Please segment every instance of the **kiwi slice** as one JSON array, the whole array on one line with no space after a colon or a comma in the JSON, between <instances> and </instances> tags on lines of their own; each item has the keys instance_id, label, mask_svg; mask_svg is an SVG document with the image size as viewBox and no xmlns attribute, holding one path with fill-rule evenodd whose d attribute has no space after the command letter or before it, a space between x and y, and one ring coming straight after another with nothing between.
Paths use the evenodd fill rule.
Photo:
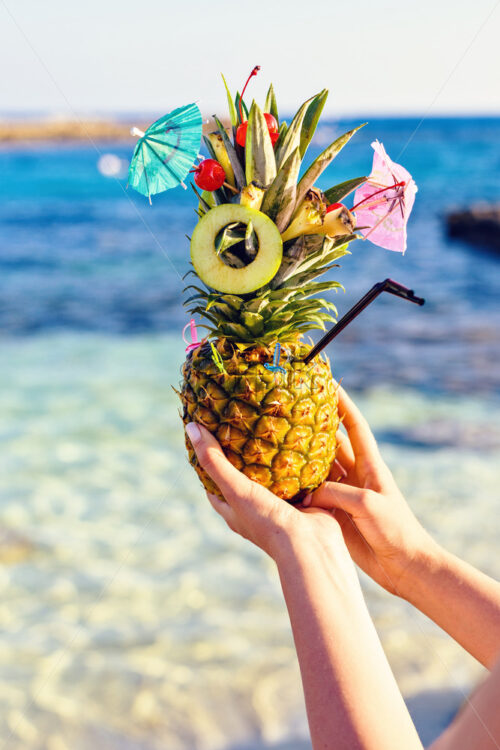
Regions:
<instances>
[{"instance_id":1,"label":"kiwi slice","mask_svg":"<svg viewBox=\"0 0 500 750\"><path fill-rule=\"evenodd\" d=\"M191 259L197 275L208 287L224 293L245 294L256 290L268 283L276 274L280 266L283 254L282 241L277 227L271 219L260 211L238 204L222 204L208 211L198 222L191 239ZM226 264L221 256L216 253L215 241L220 232L228 225L235 223L251 224L258 240L258 250L254 260L242 268L236 268Z\"/></svg>"}]
</instances>

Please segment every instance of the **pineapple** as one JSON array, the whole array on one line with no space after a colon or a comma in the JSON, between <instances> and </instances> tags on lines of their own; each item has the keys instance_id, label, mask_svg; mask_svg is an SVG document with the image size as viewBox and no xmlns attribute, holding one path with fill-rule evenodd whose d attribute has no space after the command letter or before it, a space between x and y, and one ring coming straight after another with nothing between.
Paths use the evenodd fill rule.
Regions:
<instances>
[{"instance_id":1,"label":"pineapple","mask_svg":"<svg viewBox=\"0 0 500 750\"><path fill-rule=\"evenodd\" d=\"M336 139L298 178L302 162L326 100L325 90L304 103L289 125L279 121L274 92L271 85L263 112L254 101L247 116L245 148L236 137L245 115L239 94L234 102L228 91L232 130L228 133L216 117L219 138L211 134L205 141L211 157L220 161L238 194L224 186L212 192L213 201L198 193L198 223L191 240L191 256L197 281L186 289L190 293L185 303L190 313L202 317L208 338L187 355L180 394L183 422L197 421L215 435L233 466L286 501L297 502L326 479L335 456L338 421L336 386L327 359L319 356L307 365L302 361L311 347L301 337L312 329L325 329L325 323L335 321L335 305L316 296L341 285L333 280L317 280L348 252L348 243L356 239L354 218L344 206L329 217L328 206L342 200L362 179L351 180L322 193L313 184L358 128ZM206 489L221 496L219 490L198 463L190 442L186 440L189 459ZM264 113L271 113L278 123L279 135L271 139ZM281 347L281 359L272 365L277 342ZM268 260L257 262L260 253Z\"/></svg>"},{"instance_id":2,"label":"pineapple","mask_svg":"<svg viewBox=\"0 0 500 750\"><path fill-rule=\"evenodd\" d=\"M335 437L338 424L336 388L327 362L317 357L309 366L299 360L309 351L309 346L293 341L287 347L291 357L283 362L285 373L270 371L263 366L273 360L273 347L263 344L251 344L246 348L226 338L218 338L216 346L223 363L223 371L215 365L208 342L201 346L188 358L183 368L184 382L181 397L184 407L184 422L197 421L214 433L231 463L253 480L268 488L282 499L298 502L308 491L320 485L326 478L335 455L336 442ZM190 442L186 440L189 459L207 490L220 495L219 490L198 463Z\"/></svg>"}]
</instances>

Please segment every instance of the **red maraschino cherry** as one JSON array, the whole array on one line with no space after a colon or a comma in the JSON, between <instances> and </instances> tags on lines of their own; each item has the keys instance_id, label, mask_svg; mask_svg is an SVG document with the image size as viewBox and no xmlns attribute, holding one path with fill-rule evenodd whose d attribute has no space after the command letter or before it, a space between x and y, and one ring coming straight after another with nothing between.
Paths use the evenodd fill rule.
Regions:
<instances>
[{"instance_id":1,"label":"red maraschino cherry","mask_svg":"<svg viewBox=\"0 0 500 750\"><path fill-rule=\"evenodd\" d=\"M239 101L239 111L241 123L238 127L236 133L236 141L240 146L245 147L247 134L248 122L243 120L242 103L244 93L251 78L260 70L260 66L255 66L251 72L243 88ZM267 124L273 147L274 146L279 137L278 124L275 117L271 113L263 113Z\"/></svg>"},{"instance_id":2,"label":"red maraschino cherry","mask_svg":"<svg viewBox=\"0 0 500 750\"><path fill-rule=\"evenodd\" d=\"M211 159L205 159L192 170L194 173L194 180L197 186L202 190L213 191L221 188L224 183L226 178L225 171L218 161Z\"/></svg>"},{"instance_id":3,"label":"red maraschino cherry","mask_svg":"<svg viewBox=\"0 0 500 750\"><path fill-rule=\"evenodd\" d=\"M326 208L326 213L328 213L334 210L346 207L341 203L337 203L339 202L331 204Z\"/></svg>"},{"instance_id":4,"label":"red maraschino cherry","mask_svg":"<svg viewBox=\"0 0 500 750\"><path fill-rule=\"evenodd\" d=\"M275 117L270 113L264 113L264 117L268 126L268 129L272 144L274 146L279 137L278 127ZM239 145L243 147L245 146L247 133L248 122L246 121L238 126L236 134L236 140Z\"/></svg>"},{"instance_id":5,"label":"red maraschino cherry","mask_svg":"<svg viewBox=\"0 0 500 750\"><path fill-rule=\"evenodd\" d=\"M248 124L247 120L238 126L236 133L236 141L240 146L245 147L247 132Z\"/></svg>"},{"instance_id":6,"label":"red maraschino cherry","mask_svg":"<svg viewBox=\"0 0 500 750\"><path fill-rule=\"evenodd\" d=\"M278 124L275 117L270 113L266 112L265 111L264 115L268 128L268 129L270 133L274 133L278 132Z\"/></svg>"}]
</instances>

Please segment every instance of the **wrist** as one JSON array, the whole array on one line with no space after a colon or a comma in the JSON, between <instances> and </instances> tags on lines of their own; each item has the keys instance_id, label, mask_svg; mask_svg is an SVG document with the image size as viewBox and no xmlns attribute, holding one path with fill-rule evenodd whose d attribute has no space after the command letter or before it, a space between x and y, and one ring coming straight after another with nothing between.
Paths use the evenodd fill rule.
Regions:
<instances>
[{"instance_id":1,"label":"wrist","mask_svg":"<svg viewBox=\"0 0 500 750\"><path fill-rule=\"evenodd\" d=\"M405 563L401 565L397 581L397 594L409 602L413 604L419 599L422 591L427 590L437 572L446 564L447 552L429 536L406 559Z\"/></svg>"},{"instance_id":2,"label":"wrist","mask_svg":"<svg viewBox=\"0 0 500 750\"><path fill-rule=\"evenodd\" d=\"M281 578L311 574L318 577L322 571L329 571L334 577L339 585L344 582L351 587L354 581L359 587L358 580L354 565L339 528L339 534L329 534L327 538L322 538L312 533L306 534L285 534L277 540L272 556L277 566Z\"/></svg>"}]
</instances>

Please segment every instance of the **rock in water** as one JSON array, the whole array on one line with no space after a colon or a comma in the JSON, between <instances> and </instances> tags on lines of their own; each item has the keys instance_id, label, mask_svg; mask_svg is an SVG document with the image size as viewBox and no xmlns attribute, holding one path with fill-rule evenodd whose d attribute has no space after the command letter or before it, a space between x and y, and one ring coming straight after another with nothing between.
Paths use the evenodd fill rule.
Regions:
<instances>
[{"instance_id":1,"label":"rock in water","mask_svg":"<svg viewBox=\"0 0 500 750\"><path fill-rule=\"evenodd\" d=\"M489 206L478 206L465 210L459 210L451 212L446 217L448 233L450 237L458 238L477 245L485 245L500 250L500 205L491 205Z\"/></svg>"}]
</instances>

